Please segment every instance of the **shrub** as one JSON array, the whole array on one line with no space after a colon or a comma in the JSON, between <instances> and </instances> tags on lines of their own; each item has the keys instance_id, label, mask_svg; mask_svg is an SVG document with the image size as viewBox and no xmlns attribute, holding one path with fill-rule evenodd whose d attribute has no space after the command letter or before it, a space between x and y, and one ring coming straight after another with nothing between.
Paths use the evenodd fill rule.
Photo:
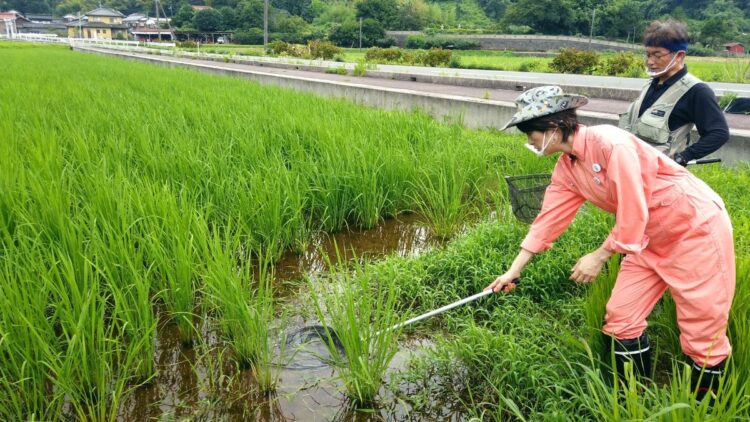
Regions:
<instances>
[{"instance_id":1,"label":"shrub","mask_svg":"<svg viewBox=\"0 0 750 422\"><path fill-rule=\"evenodd\" d=\"M181 42L177 42L176 45L179 48L195 48L197 47L197 43L193 41L185 41Z\"/></svg>"},{"instance_id":2,"label":"shrub","mask_svg":"<svg viewBox=\"0 0 750 422\"><path fill-rule=\"evenodd\" d=\"M533 72L538 70L542 67L542 63L541 62L537 60L532 60L534 61L526 61L522 62L519 66L519 71L524 72Z\"/></svg>"},{"instance_id":3,"label":"shrub","mask_svg":"<svg viewBox=\"0 0 750 422\"><path fill-rule=\"evenodd\" d=\"M311 58L320 58L328 60L333 58L336 54L340 54L343 50L330 42L326 41L316 40L310 40L308 44L309 53Z\"/></svg>"},{"instance_id":4,"label":"shrub","mask_svg":"<svg viewBox=\"0 0 750 422\"><path fill-rule=\"evenodd\" d=\"M426 52L426 53L422 58L422 63L427 66L434 67L447 67L450 62L452 55L452 51L444 49L436 48L432 48Z\"/></svg>"},{"instance_id":5,"label":"shrub","mask_svg":"<svg viewBox=\"0 0 750 422\"><path fill-rule=\"evenodd\" d=\"M276 55L286 55L296 57L309 57L309 51L307 46L287 43L283 41L278 40L270 43L269 48L270 52Z\"/></svg>"},{"instance_id":6,"label":"shrub","mask_svg":"<svg viewBox=\"0 0 750 422\"><path fill-rule=\"evenodd\" d=\"M403 50L397 47L393 48L385 48L373 47L368 49L365 55L365 60L370 61L399 62L403 59Z\"/></svg>"},{"instance_id":7,"label":"shrub","mask_svg":"<svg viewBox=\"0 0 750 422\"><path fill-rule=\"evenodd\" d=\"M703 57L708 56L712 56L717 55L713 49L699 45L691 45L688 50L688 55L693 56L701 56Z\"/></svg>"},{"instance_id":8,"label":"shrub","mask_svg":"<svg viewBox=\"0 0 750 422\"><path fill-rule=\"evenodd\" d=\"M411 36L407 38L406 47L408 48L421 49L429 49L433 48L465 50L474 49L479 49L480 45L479 41L470 39L452 38L429 37L421 36Z\"/></svg>"},{"instance_id":9,"label":"shrub","mask_svg":"<svg viewBox=\"0 0 750 422\"><path fill-rule=\"evenodd\" d=\"M567 48L561 50L559 54L554 58L550 64L550 68L561 73L586 74L592 74L598 64L599 58L597 53L592 51L584 51L573 48Z\"/></svg>"},{"instance_id":10,"label":"shrub","mask_svg":"<svg viewBox=\"0 0 750 422\"><path fill-rule=\"evenodd\" d=\"M392 37L383 37L385 38L380 38L374 41L374 45L378 47L384 48L388 48L393 46L396 45L396 40Z\"/></svg>"},{"instance_id":11,"label":"shrub","mask_svg":"<svg viewBox=\"0 0 750 422\"><path fill-rule=\"evenodd\" d=\"M609 57L604 64L604 73L608 75L615 76L627 75L633 70L630 70L637 67L639 71L642 64L642 59L631 52L621 52Z\"/></svg>"},{"instance_id":12,"label":"shrub","mask_svg":"<svg viewBox=\"0 0 750 422\"><path fill-rule=\"evenodd\" d=\"M233 41L238 44L249 45L254 45L263 44L263 33L262 29L258 28L250 28L249 30L237 32L234 34Z\"/></svg>"}]
</instances>

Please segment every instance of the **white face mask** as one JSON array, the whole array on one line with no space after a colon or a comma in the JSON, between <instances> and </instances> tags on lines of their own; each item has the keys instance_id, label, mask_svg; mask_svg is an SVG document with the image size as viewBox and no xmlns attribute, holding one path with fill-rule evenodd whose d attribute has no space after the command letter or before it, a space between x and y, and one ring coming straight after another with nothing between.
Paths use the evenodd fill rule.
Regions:
<instances>
[{"instance_id":1,"label":"white face mask","mask_svg":"<svg viewBox=\"0 0 750 422\"><path fill-rule=\"evenodd\" d=\"M546 149L551 143L555 133L558 128L554 128L556 129L552 133L552 134L549 138L549 142L547 139L547 133L545 130L543 138L542 149L538 151L533 145L528 143L528 142L523 145L537 156L542 157Z\"/></svg>"},{"instance_id":2,"label":"white face mask","mask_svg":"<svg viewBox=\"0 0 750 422\"><path fill-rule=\"evenodd\" d=\"M673 57L667 66L663 69L659 71L651 71L647 66L646 68L646 72L650 78L656 78L668 72L674 65L679 52L680 51L672 53Z\"/></svg>"}]
</instances>

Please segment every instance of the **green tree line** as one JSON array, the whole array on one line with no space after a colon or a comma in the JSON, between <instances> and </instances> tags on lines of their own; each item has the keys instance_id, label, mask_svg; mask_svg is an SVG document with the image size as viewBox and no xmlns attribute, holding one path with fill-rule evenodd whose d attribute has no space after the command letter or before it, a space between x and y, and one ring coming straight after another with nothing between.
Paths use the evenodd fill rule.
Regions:
<instances>
[{"instance_id":1,"label":"green tree line","mask_svg":"<svg viewBox=\"0 0 750 422\"><path fill-rule=\"evenodd\" d=\"M638 42L643 29L651 20L671 17L688 22L693 41L715 50L728 41L750 42L750 0L454 0L270 0L269 29L288 38L328 38L342 45L358 42L361 25L363 39L370 45L383 38L383 30L421 30L448 32L568 35L589 35L634 42ZM172 26L180 28L235 31L257 35L263 26L263 0L159 0L164 12L172 18ZM50 13L61 16L67 13L85 12L99 6L100 0L0 0L0 10L15 10L25 13ZM104 0L101 4L118 10L125 14L137 12L154 14L154 0ZM213 9L195 12L191 5L208 5Z\"/></svg>"}]
</instances>

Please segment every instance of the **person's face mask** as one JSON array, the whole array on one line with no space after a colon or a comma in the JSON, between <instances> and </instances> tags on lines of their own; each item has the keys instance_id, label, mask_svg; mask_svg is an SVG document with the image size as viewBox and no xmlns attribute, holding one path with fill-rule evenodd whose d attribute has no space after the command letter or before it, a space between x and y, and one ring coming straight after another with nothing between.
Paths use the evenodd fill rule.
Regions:
<instances>
[{"instance_id":1,"label":"person's face mask","mask_svg":"<svg viewBox=\"0 0 750 422\"><path fill-rule=\"evenodd\" d=\"M675 52L671 52L667 54L672 56L672 58L668 64L661 70L653 71L649 69L648 65L646 65L646 72L650 78L655 78L661 76L669 71L674 65L676 61L679 51Z\"/></svg>"},{"instance_id":2,"label":"person's face mask","mask_svg":"<svg viewBox=\"0 0 750 422\"><path fill-rule=\"evenodd\" d=\"M541 150L537 150L534 145L527 142L524 146L537 156L542 157L546 149L549 145L553 139L554 135L558 128L555 129L550 136L548 141L547 136L547 131L545 131L543 137Z\"/></svg>"}]
</instances>

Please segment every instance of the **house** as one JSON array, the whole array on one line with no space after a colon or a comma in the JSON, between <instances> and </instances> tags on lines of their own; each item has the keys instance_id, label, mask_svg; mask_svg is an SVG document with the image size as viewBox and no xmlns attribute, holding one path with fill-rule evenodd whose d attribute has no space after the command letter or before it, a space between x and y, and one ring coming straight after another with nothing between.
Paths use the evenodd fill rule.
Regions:
<instances>
[{"instance_id":1,"label":"house","mask_svg":"<svg viewBox=\"0 0 750 422\"><path fill-rule=\"evenodd\" d=\"M740 55L744 54L745 50L744 46L740 43L736 42L734 42L730 43L724 44L725 52L729 54Z\"/></svg>"},{"instance_id":2,"label":"house","mask_svg":"<svg viewBox=\"0 0 750 422\"><path fill-rule=\"evenodd\" d=\"M66 23L68 30L68 36L72 38L114 39L127 39L128 33L127 34L128 27L123 21L124 15L118 11L105 7L99 7L72 21Z\"/></svg>"},{"instance_id":3,"label":"house","mask_svg":"<svg viewBox=\"0 0 750 422\"><path fill-rule=\"evenodd\" d=\"M134 28L138 26L143 26L148 18L145 14L139 13L134 13L127 16L121 22L131 28Z\"/></svg>"},{"instance_id":4,"label":"house","mask_svg":"<svg viewBox=\"0 0 750 422\"><path fill-rule=\"evenodd\" d=\"M26 18L20 13L14 10L11 10L7 12L0 12L0 36L2 36L10 38L15 34L19 33L19 27L21 27L25 24L32 22Z\"/></svg>"}]
</instances>

